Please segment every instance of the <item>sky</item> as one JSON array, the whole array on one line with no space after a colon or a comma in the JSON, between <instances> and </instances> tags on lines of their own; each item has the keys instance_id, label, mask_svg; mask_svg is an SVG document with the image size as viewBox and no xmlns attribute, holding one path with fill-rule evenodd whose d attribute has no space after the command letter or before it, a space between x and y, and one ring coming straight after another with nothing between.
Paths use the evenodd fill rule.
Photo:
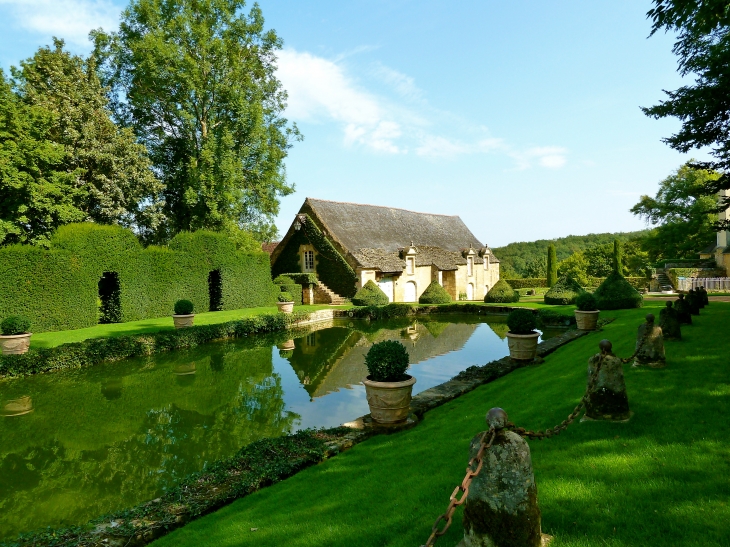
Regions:
<instances>
[{"instance_id":1,"label":"sky","mask_svg":"<svg viewBox=\"0 0 730 547\"><path fill-rule=\"evenodd\" d=\"M652 120L639 110L664 99L663 89L672 90L685 83L678 74L672 35L659 33L650 38L649 0L460 0L260 0L267 28L275 29L285 44L278 57L278 76L290 96L285 116L299 127L305 140L294 144L286 161L287 178L296 191L282 200L277 225L283 235L306 197L379 205L460 216L478 238L493 248L513 242L595 233L641 230L647 225L628 211L643 194L655 195L659 182L690 158L707 158L702 150L683 156L660 141L680 128L678 120ZM89 53L88 31L94 28L115 29L128 0L0 0L0 67L6 70L50 42L53 35L64 39L73 53Z\"/></svg>"}]
</instances>

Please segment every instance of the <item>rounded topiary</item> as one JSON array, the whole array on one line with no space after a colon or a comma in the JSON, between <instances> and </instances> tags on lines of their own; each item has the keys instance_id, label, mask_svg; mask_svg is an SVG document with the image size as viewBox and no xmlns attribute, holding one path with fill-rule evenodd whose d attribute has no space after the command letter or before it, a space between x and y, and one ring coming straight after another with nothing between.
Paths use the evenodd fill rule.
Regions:
<instances>
[{"instance_id":1,"label":"rounded topiary","mask_svg":"<svg viewBox=\"0 0 730 547\"><path fill-rule=\"evenodd\" d=\"M515 290L504 280L500 279L488 292L485 297L484 301L488 303L511 303L519 301L519 293Z\"/></svg>"},{"instance_id":2,"label":"rounded topiary","mask_svg":"<svg viewBox=\"0 0 730 547\"><path fill-rule=\"evenodd\" d=\"M432 281L419 298L419 303L424 304L443 304L452 302L451 296L448 293L436 280Z\"/></svg>"},{"instance_id":3,"label":"rounded topiary","mask_svg":"<svg viewBox=\"0 0 730 547\"><path fill-rule=\"evenodd\" d=\"M576 306L579 311L598 311L598 307L596 299L593 294L588 292L584 292L576 298Z\"/></svg>"},{"instance_id":4,"label":"rounded topiary","mask_svg":"<svg viewBox=\"0 0 730 547\"><path fill-rule=\"evenodd\" d=\"M386 305L390 302L387 295L370 279L352 298L352 303L357 306L377 306Z\"/></svg>"},{"instance_id":5,"label":"rounded topiary","mask_svg":"<svg viewBox=\"0 0 730 547\"><path fill-rule=\"evenodd\" d=\"M288 303L293 302L293 298L291 294L289 292L283 291L277 295L277 301L279 302Z\"/></svg>"},{"instance_id":6,"label":"rounded topiary","mask_svg":"<svg viewBox=\"0 0 730 547\"><path fill-rule=\"evenodd\" d=\"M189 315L193 313L194 307L193 303L190 301L185 299L181 299L176 302L174 306L174 315Z\"/></svg>"},{"instance_id":7,"label":"rounded topiary","mask_svg":"<svg viewBox=\"0 0 730 547\"><path fill-rule=\"evenodd\" d=\"M17 315L9 316L0 323L0 332L5 336L24 334L29 332L31 327L31 323L29 319L23 316Z\"/></svg>"},{"instance_id":8,"label":"rounded topiary","mask_svg":"<svg viewBox=\"0 0 730 547\"><path fill-rule=\"evenodd\" d=\"M620 273L613 271L593 293L596 300L597 307L602 310L608 310L638 308L643 306L643 298L641 294L633 288L627 280Z\"/></svg>"},{"instance_id":9,"label":"rounded topiary","mask_svg":"<svg viewBox=\"0 0 730 547\"><path fill-rule=\"evenodd\" d=\"M409 377L405 373L409 365L409 355L404 345L397 341L387 340L375 344L371 347L365 357L365 364L368 370L370 380L381 382L397 382L406 380Z\"/></svg>"},{"instance_id":10,"label":"rounded topiary","mask_svg":"<svg viewBox=\"0 0 730 547\"><path fill-rule=\"evenodd\" d=\"M530 310L523 308L519 308L510 312L507 319L510 334L532 334L537 326L537 320L534 313Z\"/></svg>"},{"instance_id":11,"label":"rounded topiary","mask_svg":"<svg viewBox=\"0 0 730 547\"><path fill-rule=\"evenodd\" d=\"M294 279L286 275L281 275L277 276L273 281L274 284L281 285L290 285L295 284L295 283Z\"/></svg>"},{"instance_id":12,"label":"rounded topiary","mask_svg":"<svg viewBox=\"0 0 730 547\"><path fill-rule=\"evenodd\" d=\"M548 290L544 296L544 300L545 304L560 305L572 304L576 302L577 297L585 292L578 282L569 276L563 276Z\"/></svg>"}]
</instances>

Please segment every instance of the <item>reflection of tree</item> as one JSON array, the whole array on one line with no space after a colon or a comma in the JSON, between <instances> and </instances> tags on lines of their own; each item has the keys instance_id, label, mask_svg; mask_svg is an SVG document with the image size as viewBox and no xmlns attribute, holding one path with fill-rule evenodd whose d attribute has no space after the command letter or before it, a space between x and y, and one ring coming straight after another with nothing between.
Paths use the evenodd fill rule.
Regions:
<instances>
[{"instance_id":1,"label":"reflection of tree","mask_svg":"<svg viewBox=\"0 0 730 547\"><path fill-rule=\"evenodd\" d=\"M448 322L442 322L430 320L423 322L423 324L430 334L435 338L442 334L443 332L449 324Z\"/></svg>"},{"instance_id":2,"label":"reflection of tree","mask_svg":"<svg viewBox=\"0 0 730 547\"><path fill-rule=\"evenodd\" d=\"M496 319L496 318L487 323L491 330L501 339L505 339L509 328L506 322L506 318L502 318Z\"/></svg>"}]
</instances>

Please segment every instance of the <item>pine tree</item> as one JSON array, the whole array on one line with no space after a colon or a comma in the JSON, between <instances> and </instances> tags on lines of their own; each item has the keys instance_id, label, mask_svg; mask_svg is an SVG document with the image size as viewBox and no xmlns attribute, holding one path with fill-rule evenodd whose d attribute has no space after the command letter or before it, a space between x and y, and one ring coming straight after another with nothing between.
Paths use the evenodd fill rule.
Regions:
<instances>
[{"instance_id":1,"label":"pine tree","mask_svg":"<svg viewBox=\"0 0 730 547\"><path fill-rule=\"evenodd\" d=\"M550 244L548 248L547 265L547 283L548 287L552 287L557 281L557 273L558 267L556 254L556 250L554 244Z\"/></svg>"}]
</instances>

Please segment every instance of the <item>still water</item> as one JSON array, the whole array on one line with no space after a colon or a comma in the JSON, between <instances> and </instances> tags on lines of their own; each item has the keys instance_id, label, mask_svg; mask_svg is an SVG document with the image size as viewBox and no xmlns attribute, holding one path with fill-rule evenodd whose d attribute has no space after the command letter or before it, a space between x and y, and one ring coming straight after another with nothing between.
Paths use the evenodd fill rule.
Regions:
<instances>
[{"instance_id":1,"label":"still water","mask_svg":"<svg viewBox=\"0 0 730 547\"><path fill-rule=\"evenodd\" d=\"M507 354L505 319L452 316L438 320L408 320L330 323L291 335L285 333L209 344L194 349L113 363L76 371L54 373L0 382L0 539L42 527L80 524L98 516L156 498L191 472L199 471L216 460L232 456L241 447L260 438L278 436L303 428L336 426L369 412L361 380L367 375L363 356L374 342L393 338L406 344L412 364L409 373L417 377L414 394L441 383L473 364L483 364Z\"/></svg>"}]
</instances>

